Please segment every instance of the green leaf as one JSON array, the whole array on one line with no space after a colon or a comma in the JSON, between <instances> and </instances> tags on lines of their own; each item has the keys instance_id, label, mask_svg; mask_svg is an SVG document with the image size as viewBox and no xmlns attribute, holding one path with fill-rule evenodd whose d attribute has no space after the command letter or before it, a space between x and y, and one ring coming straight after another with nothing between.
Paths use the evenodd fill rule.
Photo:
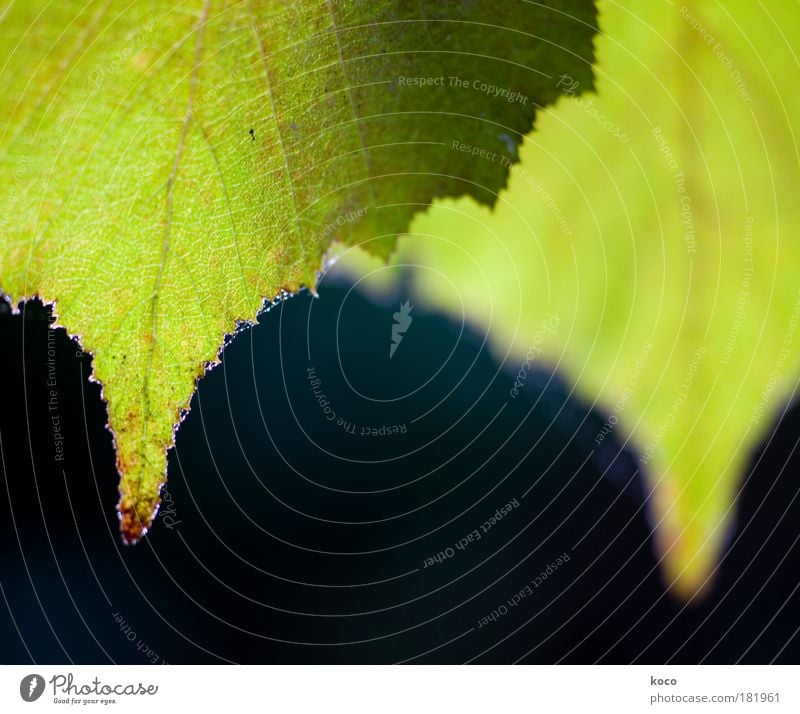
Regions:
<instances>
[{"instance_id":1,"label":"green leaf","mask_svg":"<svg viewBox=\"0 0 800 714\"><path fill-rule=\"evenodd\" d=\"M255 318L265 299L314 283L324 254L333 238L386 257L411 218L435 196L468 194L488 206L506 179L508 167L453 148L453 141L514 157L538 107L557 99L559 74L569 72L591 87L595 12L592 0L405 2L239 0L178 2L63 1L54 3L16 2L0 6L0 218L0 287L13 302L36 296L53 305L59 323L94 355L94 377L102 384L121 477L119 510L124 538L135 542L150 525L165 476L166 453L198 379L218 359L226 335Z\"/></svg>"},{"instance_id":2,"label":"green leaf","mask_svg":"<svg viewBox=\"0 0 800 714\"><path fill-rule=\"evenodd\" d=\"M599 4L601 33L598 37L596 96L565 98L538 119L493 213L467 199L442 201L414 222L403 260L436 268L418 271L419 289L435 304L488 326L497 352L515 374L533 346L533 362L558 367L587 402L599 405L609 418L605 431L585 434L602 463L609 459L609 430L622 440L632 439L652 491L653 516L668 583L684 597L703 589L713 577L748 464L797 388L800 374L800 294L797 277L800 254L799 150L800 98L789 79L797 76L800 39L800 7L796 3L603 1ZM434 278L439 270L456 283L458 292ZM543 329L549 315L558 318L558 329ZM580 90L581 78L564 80Z\"/></svg>"}]
</instances>

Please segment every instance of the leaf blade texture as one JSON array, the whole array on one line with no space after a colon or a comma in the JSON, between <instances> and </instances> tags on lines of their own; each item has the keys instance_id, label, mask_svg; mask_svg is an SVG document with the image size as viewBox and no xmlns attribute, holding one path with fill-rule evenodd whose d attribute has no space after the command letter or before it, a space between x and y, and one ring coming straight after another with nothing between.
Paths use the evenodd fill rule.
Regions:
<instances>
[{"instance_id":1,"label":"leaf blade texture","mask_svg":"<svg viewBox=\"0 0 800 714\"><path fill-rule=\"evenodd\" d=\"M569 70L591 86L595 11L591 0L565 0L550 3L305 1L290 4L276 1L102 2L10 3L0 10L0 168L10 178L0 190L0 288L14 304L35 296L52 305L57 321L93 355L94 378L101 383L117 454L122 534L128 542L138 541L151 523L165 477L166 455L198 380L218 359L225 339L282 291L312 285L332 239L386 257L412 217L436 196L468 194L489 205L506 178L507 168L452 150L451 141L515 149L531 126L537 108L558 98L557 75ZM458 76L468 85L457 90L449 86L449 76Z\"/></svg>"}]
</instances>

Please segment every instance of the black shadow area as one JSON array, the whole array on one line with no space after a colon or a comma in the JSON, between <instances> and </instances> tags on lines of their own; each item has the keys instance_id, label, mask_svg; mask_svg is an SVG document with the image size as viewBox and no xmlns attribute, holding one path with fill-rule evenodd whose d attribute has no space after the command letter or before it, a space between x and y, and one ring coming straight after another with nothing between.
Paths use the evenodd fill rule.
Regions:
<instances>
[{"instance_id":1,"label":"black shadow area","mask_svg":"<svg viewBox=\"0 0 800 714\"><path fill-rule=\"evenodd\" d=\"M307 292L278 304L227 346L222 364L202 380L170 456L165 502L147 539L135 547L122 546L117 532L114 454L98 385L88 382L91 364L60 331L50 331L48 310L33 301L20 315L0 314L2 489L0 500L0 661L14 663L550 662L798 662L800 568L797 441L800 413L789 411L746 481L739 504L740 519L713 589L702 602L686 607L664 592L645 514L646 490L630 453L615 447L592 451L605 418L570 396L568 386L547 372L530 371L518 396L511 393L518 364L502 370L484 346L483 336L414 306L403 318L402 291L384 305L371 302L344 282L325 279L315 300ZM393 325L399 325L397 345L390 357Z\"/></svg>"}]
</instances>

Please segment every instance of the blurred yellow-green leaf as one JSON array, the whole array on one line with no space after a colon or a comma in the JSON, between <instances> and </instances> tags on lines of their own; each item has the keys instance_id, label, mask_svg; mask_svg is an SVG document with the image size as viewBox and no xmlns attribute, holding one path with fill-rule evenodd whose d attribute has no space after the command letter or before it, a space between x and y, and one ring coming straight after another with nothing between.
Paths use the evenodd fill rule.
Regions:
<instances>
[{"instance_id":1,"label":"blurred yellow-green leaf","mask_svg":"<svg viewBox=\"0 0 800 714\"><path fill-rule=\"evenodd\" d=\"M713 576L754 447L767 436L798 384L800 285L798 281L800 213L799 94L800 5L794 2L600 1L600 34L597 40L596 92L580 97L581 78L562 77L569 96L544 113L520 150L521 159L492 212L467 198L442 201L416 220L397 260L423 264L415 277L422 299L460 316L463 302L468 317L489 329L496 353L515 374L526 357L549 368L556 366L576 387L581 396L607 413L606 427L594 437L597 454L609 448L610 432L634 445L651 489L652 514L668 583L683 596L702 590ZM431 267L446 274L459 290L444 287ZM558 329L542 329L542 324L553 317Z\"/></svg>"}]
</instances>

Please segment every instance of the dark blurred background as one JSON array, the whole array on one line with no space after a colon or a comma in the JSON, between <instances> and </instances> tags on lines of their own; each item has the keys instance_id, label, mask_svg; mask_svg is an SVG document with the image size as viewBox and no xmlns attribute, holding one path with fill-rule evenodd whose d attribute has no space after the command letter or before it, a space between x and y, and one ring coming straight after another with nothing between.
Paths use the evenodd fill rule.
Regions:
<instances>
[{"instance_id":1,"label":"dark blurred background","mask_svg":"<svg viewBox=\"0 0 800 714\"><path fill-rule=\"evenodd\" d=\"M277 304L227 345L222 363L201 381L170 457L165 503L149 535L138 546L123 546L117 533L117 474L99 386L88 381L91 363L60 330L55 331L58 408L64 428L64 462L54 461L47 365L49 310L32 301L15 317L3 302L0 316L2 491L0 498L0 660L4 663L436 662L527 663L797 662L800 658L798 457L799 413L790 410L744 482L727 552L705 597L688 605L673 598L661 582L646 509L647 490L630 453L611 442L600 454L591 449L606 417L575 400L557 376L533 370L518 397L511 397L514 368L501 370L484 345L484 336L417 307L393 358L388 357L394 313L411 294L403 285L383 302L370 301L334 272L322 279L317 300L306 292Z\"/></svg>"}]
</instances>

